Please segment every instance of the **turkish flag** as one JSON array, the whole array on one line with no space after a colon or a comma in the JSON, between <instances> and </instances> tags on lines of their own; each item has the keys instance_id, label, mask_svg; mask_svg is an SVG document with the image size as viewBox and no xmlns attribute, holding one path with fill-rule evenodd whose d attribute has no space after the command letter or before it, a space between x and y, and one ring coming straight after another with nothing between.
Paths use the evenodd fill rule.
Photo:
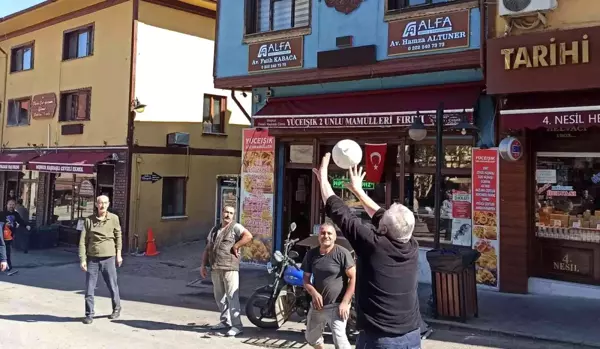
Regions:
<instances>
[{"instance_id":1,"label":"turkish flag","mask_svg":"<svg viewBox=\"0 0 600 349\"><path fill-rule=\"evenodd\" d=\"M380 183L382 175L384 171L385 159L387 147L387 143L379 144L371 144L365 143L366 163L366 173L365 180L369 182Z\"/></svg>"}]
</instances>

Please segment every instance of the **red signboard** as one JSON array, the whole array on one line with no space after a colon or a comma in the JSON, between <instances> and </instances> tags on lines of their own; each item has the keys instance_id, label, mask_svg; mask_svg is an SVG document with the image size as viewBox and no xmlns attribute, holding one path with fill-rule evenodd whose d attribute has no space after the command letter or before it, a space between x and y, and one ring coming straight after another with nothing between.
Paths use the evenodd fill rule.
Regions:
<instances>
[{"instance_id":1,"label":"red signboard","mask_svg":"<svg viewBox=\"0 0 600 349\"><path fill-rule=\"evenodd\" d=\"M543 128L560 131L565 130L573 130L573 128L594 126L600 126L600 106L594 106L590 107L584 107L562 108L548 109L548 111L539 110L532 110L530 113L525 110L506 110L501 112L502 124L503 129L517 129L528 128L530 129Z\"/></svg>"},{"instance_id":2,"label":"red signboard","mask_svg":"<svg viewBox=\"0 0 600 349\"><path fill-rule=\"evenodd\" d=\"M435 126L435 113L422 114L418 115L415 113L391 113L387 114L343 114L305 115L293 116L289 115L279 116L254 116L255 127L276 128L328 128L349 127L353 128L370 127L407 127L411 125L417 117L420 117L424 125L429 126ZM464 114L468 122L472 122L472 112L466 112L465 114L459 113L445 113L445 126L454 126L459 124L462 120Z\"/></svg>"},{"instance_id":3,"label":"red signboard","mask_svg":"<svg viewBox=\"0 0 600 349\"><path fill-rule=\"evenodd\" d=\"M84 165L64 164L35 163L30 162L27 166L27 169L35 171L55 173L71 173L94 174L94 165L90 165L88 164Z\"/></svg>"}]
</instances>

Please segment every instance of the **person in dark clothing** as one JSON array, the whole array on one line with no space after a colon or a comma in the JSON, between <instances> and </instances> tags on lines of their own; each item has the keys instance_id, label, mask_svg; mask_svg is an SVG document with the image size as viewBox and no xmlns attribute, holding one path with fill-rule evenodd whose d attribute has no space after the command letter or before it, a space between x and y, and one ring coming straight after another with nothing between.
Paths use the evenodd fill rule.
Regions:
<instances>
[{"instance_id":1,"label":"person in dark clothing","mask_svg":"<svg viewBox=\"0 0 600 349\"><path fill-rule=\"evenodd\" d=\"M8 267L5 243L2 234L0 234L0 272L4 272Z\"/></svg>"},{"instance_id":2,"label":"person in dark clothing","mask_svg":"<svg viewBox=\"0 0 600 349\"><path fill-rule=\"evenodd\" d=\"M340 229L357 254L357 288L356 293L358 308L358 328L361 330L356 344L356 348L401 349L410 349L421 348L420 326L421 320L417 291L418 281L418 242L412 237L415 221L413 213L406 207L400 204L394 204L387 211L381 208L362 190L363 170L355 167L350 169L350 181L346 186L361 202L365 210L372 220L372 224L364 224L334 192L328 178L328 168L331 154L327 153L323 158L320 169L313 169L320 183L322 198L325 204L326 214Z\"/></svg>"},{"instance_id":3,"label":"person in dark clothing","mask_svg":"<svg viewBox=\"0 0 600 349\"><path fill-rule=\"evenodd\" d=\"M0 213L0 223L3 223L3 238L5 243L7 264L7 271L11 271L12 267L11 255L12 245L16 228L23 226L30 230L30 226L24 221L20 215L15 209L16 204L15 200L9 200L7 204L7 210Z\"/></svg>"}]
</instances>

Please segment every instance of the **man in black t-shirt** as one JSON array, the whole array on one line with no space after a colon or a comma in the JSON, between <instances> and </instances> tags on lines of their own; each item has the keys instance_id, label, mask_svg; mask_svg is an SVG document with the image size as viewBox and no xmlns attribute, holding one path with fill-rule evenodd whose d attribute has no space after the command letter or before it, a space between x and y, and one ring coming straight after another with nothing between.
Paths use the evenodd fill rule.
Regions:
<instances>
[{"instance_id":1,"label":"man in black t-shirt","mask_svg":"<svg viewBox=\"0 0 600 349\"><path fill-rule=\"evenodd\" d=\"M336 232L334 226L328 223L320 225L319 240L320 246L310 250L305 256L302 266L304 273L304 287L312 297L312 305L307 317L307 328L305 335L307 342L316 349L323 349L323 331L326 324L331 328L335 349L351 349L346 333L346 325L350 312L352 298L355 287L355 267L354 260L350 252L345 248L335 244Z\"/></svg>"},{"instance_id":2,"label":"man in black t-shirt","mask_svg":"<svg viewBox=\"0 0 600 349\"><path fill-rule=\"evenodd\" d=\"M399 204L392 205L388 210L384 210L371 199L362 188L364 174L362 168L349 168L350 180L347 187L360 201L366 212L371 218L372 224L364 224L333 191L328 176L328 170L331 154L327 153L323 158L320 168L314 170L321 187L321 193L327 215L339 228L354 250L357 256L357 325L361 331L356 344L357 348L366 349L375 348L416 349L421 347L420 327L421 321L417 291L418 281L418 244L412 235L415 223L415 216L407 207Z\"/></svg>"}]
</instances>

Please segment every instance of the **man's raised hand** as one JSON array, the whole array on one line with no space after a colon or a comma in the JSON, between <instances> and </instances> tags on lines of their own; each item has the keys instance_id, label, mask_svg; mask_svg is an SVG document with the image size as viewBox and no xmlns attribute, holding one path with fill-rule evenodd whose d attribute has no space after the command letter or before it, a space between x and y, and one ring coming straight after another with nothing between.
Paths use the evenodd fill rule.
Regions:
<instances>
[{"instance_id":1,"label":"man's raised hand","mask_svg":"<svg viewBox=\"0 0 600 349\"><path fill-rule=\"evenodd\" d=\"M328 180L328 169L330 161L331 155L328 151L323 157L319 169L313 168L313 172L316 176L319 182Z\"/></svg>"},{"instance_id":2,"label":"man's raised hand","mask_svg":"<svg viewBox=\"0 0 600 349\"><path fill-rule=\"evenodd\" d=\"M366 174L361 166L359 169L357 165L353 166L355 167L350 167L349 170L349 182L344 185L351 191L351 192L356 193L361 190L362 190L362 186L363 180Z\"/></svg>"}]
</instances>

